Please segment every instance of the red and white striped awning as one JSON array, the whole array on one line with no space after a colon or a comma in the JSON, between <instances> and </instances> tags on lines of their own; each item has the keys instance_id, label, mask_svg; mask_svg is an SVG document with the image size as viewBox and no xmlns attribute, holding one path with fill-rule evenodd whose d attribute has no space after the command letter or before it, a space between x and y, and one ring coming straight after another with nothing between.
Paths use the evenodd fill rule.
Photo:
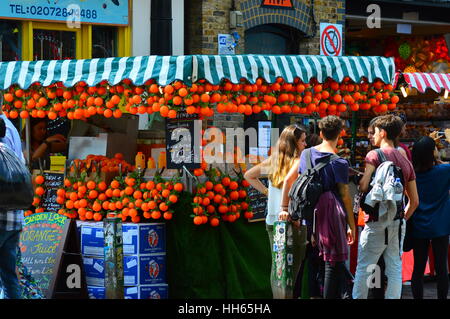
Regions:
<instances>
[{"instance_id":1,"label":"red and white striped awning","mask_svg":"<svg viewBox=\"0 0 450 319\"><path fill-rule=\"evenodd\" d=\"M404 79L408 84L410 88L416 88L419 92L423 93L429 88L433 90L438 93L444 89L450 91L450 74L440 73L403 73Z\"/></svg>"}]
</instances>

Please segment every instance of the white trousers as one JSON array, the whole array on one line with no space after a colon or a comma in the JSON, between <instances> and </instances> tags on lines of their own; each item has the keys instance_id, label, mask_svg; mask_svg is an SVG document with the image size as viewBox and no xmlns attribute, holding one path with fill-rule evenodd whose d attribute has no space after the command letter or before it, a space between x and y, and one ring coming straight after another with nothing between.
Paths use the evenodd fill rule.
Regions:
<instances>
[{"instance_id":1,"label":"white trousers","mask_svg":"<svg viewBox=\"0 0 450 319\"><path fill-rule=\"evenodd\" d=\"M403 241L405 233L406 222L403 220L401 232L400 243L399 242L399 228L401 220L392 220L388 221L386 217L376 222L368 222L361 233L358 250L358 258L353 290L352 294L354 299L368 299L368 288L375 288L377 283L384 279L380 278L380 271L377 266L378 259L383 256L385 263L385 273L388 279L387 289L385 293L385 299L400 299L402 287L402 262L401 258Z\"/></svg>"}]
</instances>

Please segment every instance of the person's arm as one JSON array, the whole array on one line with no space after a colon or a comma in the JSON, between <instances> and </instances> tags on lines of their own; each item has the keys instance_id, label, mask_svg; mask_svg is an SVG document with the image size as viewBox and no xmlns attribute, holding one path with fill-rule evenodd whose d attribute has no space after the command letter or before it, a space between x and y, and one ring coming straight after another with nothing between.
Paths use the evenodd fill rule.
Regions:
<instances>
[{"instance_id":1,"label":"person's arm","mask_svg":"<svg viewBox=\"0 0 450 319\"><path fill-rule=\"evenodd\" d=\"M298 177L299 175L298 171L299 169L300 159L297 159L294 164L289 171L287 175L284 180L282 190L279 219L282 220L287 220L288 218L288 212L287 212L289 201L289 192L293 184Z\"/></svg>"},{"instance_id":2,"label":"person's arm","mask_svg":"<svg viewBox=\"0 0 450 319\"><path fill-rule=\"evenodd\" d=\"M401 147L397 148L400 153L407 159L408 159L408 156L405 150Z\"/></svg>"},{"instance_id":3,"label":"person's arm","mask_svg":"<svg viewBox=\"0 0 450 319\"><path fill-rule=\"evenodd\" d=\"M31 157L31 161L34 161L44 156L47 150L50 146L50 143L46 143L44 142L32 153Z\"/></svg>"},{"instance_id":4,"label":"person's arm","mask_svg":"<svg viewBox=\"0 0 450 319\"><path fill-rule=\"evenodd\" d=\"M359 185L360 191L365 193L367 192L369 187L370 181L372 175L375 170L375 166L366 162L366 165L363 177L361 179Z\"/></svg>"},{"instance_id":5,"label":"person's arm","mask_svg":"<svg viewBox=\"0 0 450 319\"><path fill-rule=\"evenodd\" d=\"M46 141L51 143L49 151L53 153L59 153L65 151L67 148L67 144L66 139L63 135L59 134L57 134L47 138Z\"/></svg>"},{"instance_id":6,"label":"person's arm","mask_svg":"<svg viewBox=\"0 0 450 319\"><path fill-rule=\"evenodd\" d=\"M267 196L268 194L268 188L261 182L259 178L263 175L265 169L269 167L270 165L270 158L267 159L259 164L254 166L250 169L244 174L244 177L250 184L252 186L257 190Z\"/></svg>"},{"instance_id":7,"label":"person's arm","mask_svg":"<svg viewBox=\"0 0 450 319\"><path fill-rule=\"evenodd\" d=\"M348 184L338 183L337 184L339 193L344 205L347 215L347 225L348 223L350 229L347 233L348 243L350 245L352 245L354 241L356 232L352 206L352 200L350 195L349 186Z\"/></svg>"},{"instance_id":8,"label":"person's arm","mask_svg":"<svg viewBox=\"0 0 450 319\"><path fill-rule=\"evenodd\" d=\"M419 204L419 199L417 189L416 180L411 180L413 181L409 181L406 185L406 195L408 198L408 203L405 208L405 219L407 220L412 216L414 212L417 208Z\"/></svg>"}]
</instances>

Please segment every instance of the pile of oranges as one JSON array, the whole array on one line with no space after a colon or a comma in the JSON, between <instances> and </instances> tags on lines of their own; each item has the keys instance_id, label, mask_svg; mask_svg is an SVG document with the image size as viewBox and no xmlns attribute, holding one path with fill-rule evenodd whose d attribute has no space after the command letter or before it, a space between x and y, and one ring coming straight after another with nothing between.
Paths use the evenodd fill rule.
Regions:
<instances>
[{"instance_id":1,"label":"pile of oranges","mask_svg":"<svg viewBox=\"0 0 450 319\"><path fill-rule=\"evenodd\" d=\"M138 223L142 220L157 220L163 218L167 220L172 219L173 209L173 204L177 203L180 195L183 190L183 184L174 180L166 181L157 176L153 181L144 182L137 173L132 173L125 177L118 176L112 180L109 185L104 181L93 181L95 180L82 181L69 177L64 180L64 188L57 190L57 203L64 206L58 212L58 213L74 219L101 221L107 214L114 213L125 222L130 221L134 223Z\"/></svg>"},{"instance_id":2,"label":"pile of oranges","mask_svg":"<svg viewBox=\"0 0 450 319\"><path fill-rule=\"evenodd\" d=\"M119 165L121 165L123 171L134 171L134 166L125 161L122 153L117 153L111 158L100 155L94 155L90 154L83 160L78 159L74 159L75 166L70 167L72 172L73 172L76 166L80 168L80 172L84 172L89 170L96 173L97 167L93 163L100 163L100 171L104 173L119 173Z\"/></svg>"},{"instance_id":3,"label":"pile of oranges","mask_svg":"<svg viewBox=\"0 0 450 319\"><path fill-rule=\"evenodd\" d=\"M202 79L190 86L178 81L163 87L151 80L140 86L135 86L129 79L111 87L105 80L92 88L83 82L79 82L74 87L66 88L59 82L43 88L38 82L25 91L18 86L11 86L4 94L4 104L1 109L11 118L22 118L33 117L54 119L59 116L71 119L85 119L97 114L107 117L121 118L123 109L132 114L145 114L160 113L162 117L176 118L178 112L182 111L191 114L197 113L201 118L212 116L215 111L249 115L263 111L271 111L276 114L289 113L310 114L316 111L320 116L337 115L348 110L356 111L373 109L377 113L395 109L399 98L393 91L393 86L378 80L372 83L365 81L356 84L347 77L340 83L330 78L319 84L315 78L308 83L303 83L298 77L291 83L286 82L281 78L270 84L260 78L253 84L243 80L236 85L225 79L220 85L213 85Z\"/></svg>"},{"instance_id":4,"label":"pile of oranges","mask_svg":"<svg viewBox=\"0 0 450 319\"><path fill-rule=\"evenodd\" d=\"M240 177L236 178L232 178L228 175L224 174L218 169L212 168L209 171L201 171L209 177L204 183L198 183L195 192L192 205L192 216L194 225L209 224L214 227L218 226L221 221L234 222L241 217L241 212L245 218L249 219L254 216L249 205L246 188L250 186L248 182Z\"/></svg>"}]
</instances>

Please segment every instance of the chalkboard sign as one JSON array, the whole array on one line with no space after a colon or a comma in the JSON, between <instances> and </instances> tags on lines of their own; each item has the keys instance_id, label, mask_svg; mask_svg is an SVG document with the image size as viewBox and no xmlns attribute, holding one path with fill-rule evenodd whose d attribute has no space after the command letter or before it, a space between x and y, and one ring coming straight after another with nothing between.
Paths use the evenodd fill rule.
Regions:
<instances>
[{"instance_id":1,"label":"chalkboard sign","mask_svg":"<svg viewBox=\"0 0 450 319\"><path fill-rule=\"evenodd\" d=\"M64 172L44 171L44 179L45 177L44 187L46 191L43 197L42 202L42 206L46 212L58 212L58 210L62 208L61 205L56 202L57 198L57 190L64 186Z\"/></svg>"},{"instance_id":2,"label":"chalkboard sign","mask_svg":"<svg viewBox=\"0 0 450 319\"><path fill-rule=\"evenodd\" d=\"M35 214L25 217L24 225L21 235L19 244L21 251L23 264L26 266L31 276L36 282L41 289L46 298L51 299L69 297L75 298L83 296L87 296L87 289L84 276L83 265L79 248L75 221L68 218L62 215L50 212L44 212ZM63 293L66 296L58 296L58 291ZM66 279L72 275L74 279Z\"/></svg>"},{"instance_id":3,"label":"chalkboard sign","mask_svg":"<svg viewBox=\"0 0 450 319\"><path fill-rule=\"evenodd\" d=\"M247 196L249 197L250 203L250 208L251 206L253 213L253 217L248 221L251 222L261 221L265 220L266 213L267 207L267 196L261 193L257 190L251 186L250 186L247 192ZM268 178L261 178L260 180L267 188L268 186Z\"/></svg>"},{"instance_id":4,"label":"chalkboard sign","mask_svg":"<svg viewBox=\"0 0 450 319\"><path fill-rule=\"evenodd\" d=\"M198 114L189 114L185 112L177 112L177 117L173 119L166 118L166 143L167 169L178 169L184 166L189 169L200 168L200 161L195 159L196 152L194 150L195 145L194 140L195 135L194 128L195 122L198 118ZM182 145L182 141L186 141L186 145ZM200 146L200 140L197 144ZM190 149L190 152L185 151ZM201 130L201 124L199 128ZM198 135L200 135L199 131ZM183 130L176 130L181 129Z\"/></svg>"}]
</instances>

